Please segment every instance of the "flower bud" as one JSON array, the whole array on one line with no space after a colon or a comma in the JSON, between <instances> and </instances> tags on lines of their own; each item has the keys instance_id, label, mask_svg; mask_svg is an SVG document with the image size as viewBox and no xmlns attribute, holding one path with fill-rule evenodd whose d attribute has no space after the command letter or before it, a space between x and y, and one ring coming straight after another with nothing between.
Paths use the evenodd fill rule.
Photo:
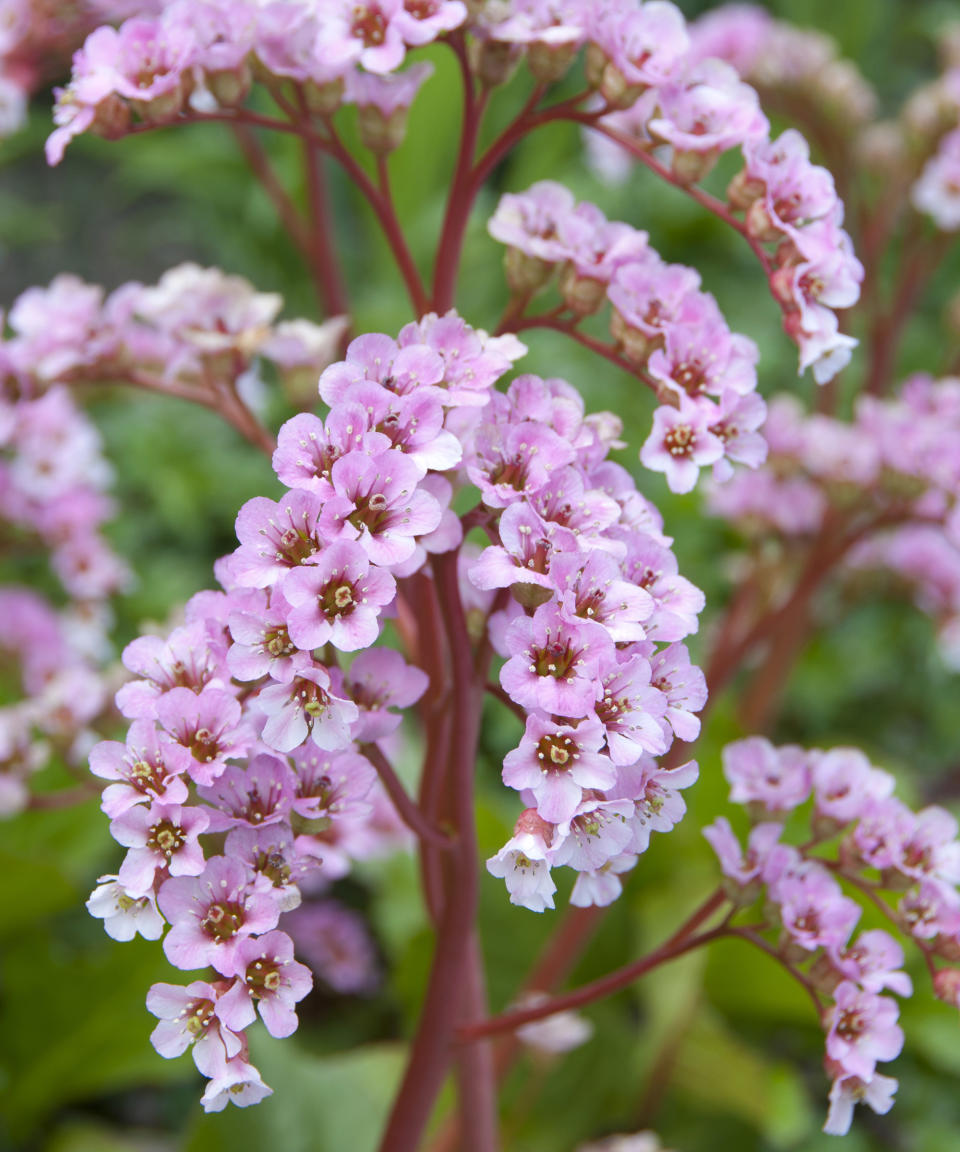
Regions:
<instances>
[{"instance_id":1,"label":"flower bud","mask_svg":"<svg viewBox=\"0 0 960 1152\"><path fill-rule=\"evenodd\" d=\"M615 308L611 316L610 330L626 358L636 365L644 365L653 350L653 343L647 334L631 326Z\"/></svg>"},{"instance_id":2,"label":"flower bud","mask_svg":"<svg viewBox=\"0 0 960 1152\"><path fill-rule=\"evenodd\" d=\"M405 136L408 117L408 108L398 108L387 115L373 104L358 108L358 132L363 145L380 156L391 152L401 144Z\"/></svg>"},{"instance_id":3,"label":"flower bud","mask_svg":"<svg viewBox=\"0 0 960 1152\"><path fill-rule=\"evenodd\" d=\"M747 211L756 200L764 195L765 185L763 181L750 177L745 168L740 170L730 183L727 190L727 201L734 210Z\"/></svg>"},{"instance_id":4,"label":"flower bud","mask_svg":"<svg viewBox=\"0 0 960 1152\"><path fill-rule=\"evenodd\" d=\"M237 68L210 72L205 75L205 84L221 108L240 107L246 99L252 85L252 72L250 67L245 61Z\"/></svg>"},{"instance_id":5,"label":"flower bud","mask_svg":"<svg viewBox=\"0 0 960 1152\"><path fill-rule=\"evenodd\" d=\"M719 155L719 149L713 148L705 151L695 151L675 150L673 154L671 169L675 177L681 184L688 186L696 183L705 178L714 167Z\"/></svg>"},{"instance_id":6,"label":"flower bud","mask_svg":"<svg viewBox=\"0 0 960 1152\"><path fill-rule=\"evenodd\" d=\"M470 68L486 87L491 88L505 83L512 75L518 64L520 53L516 46L502 42L489 40L471 39L468 44Z\"/></svg>"},{"instance_id":7,"label":"flower bud","mask_svg":"<svg viewBox=\"0 0 960 1152\"><path fill-rule=\"evenodd\" d=\"M570 310L581 317L596 312L603 304L606 298L606 284L602 281L578 273L574 265L567 263L561 271L559 286L564 299Z\"/></svg>"},{"instance_id":8,"label":"flower bud","mask_svg":"<svg viewBox=\"0 0 960 1152\"><path fill-rule=\"evenodd\" d=\"M554 273L555 265L523 252L520 248L508 247L504 259L505 274L511 293L515 296L523 298L531 296L548 282Z\"/></svg>"},{"instance_id":9,"label":"flower bud","mask_svg":"<svg viewBox=\"0 0 960 1152\"><path fill-rule=\"evenodd\" d=\"M569 70L580 48L575 42L557 45L549 45L542 42L533 42L529 47L527 56L529 68L536 80L545 83L555 83L562 79Z\"/></svg>"},{"instance_id":10,"label":"flower bud","mask_svg":"<svg viewBox=\"0 0 960 1152\"><path fill-rule=\"evenodd\" d=\"M302 87L304 98L308 109L312 114L320 116L328 116L335 112L341 105L344 89L344 82L341 77L326 83L318 84L310 80L305 81Z\"/></svg>"}]
</instances>

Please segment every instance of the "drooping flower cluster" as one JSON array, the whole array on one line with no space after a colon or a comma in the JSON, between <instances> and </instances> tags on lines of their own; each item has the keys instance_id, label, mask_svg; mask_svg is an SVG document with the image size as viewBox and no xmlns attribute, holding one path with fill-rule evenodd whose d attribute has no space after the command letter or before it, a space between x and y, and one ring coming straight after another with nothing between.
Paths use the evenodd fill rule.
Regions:
<instances>
[{"instance_id":1,"label":"drooping flower cluster","mask_svg":"<svg viewBox=\"0 0 960 1152\"><path fill-rule=\"evenodd\" d=\"M813 535L822 530L829 515L835 537L843 526L857 535L847 558L849 566L897 575L915 589L918 605L937 620L946 656L954 662L960 649L960 521L957 510L960 482L956 445L960 429L960 381L950 377L940 380L917 374L907 380L895 398L860 397L850 423L822 414L805 416L796 400L780 396L772 402L765 430L770 452L769 462L744 485L739 475L710 493L712 511L739 522L748 532L773 532L788 539Z\"/></svg>"},{"instance_id":2,"label":"drooping flower cluster","mask_svg":"<svg viewBox=\"0 0 960 1152\"><path fill-rule=\"evenodd\" d=\"M654 832L670 830L686 810L679 791L696 780L696 764L664 770L656 762L676 737L692 741L700 729L695 714L707 699L703 675L690 661L683 639L695 630L704 597L679 573L659 516L621 467L606 459L611 429L584 418L581 399L564 381L520 376L486 408L467 453L468 473L489 508L502 509L493 542L469 568L469 578L479 590L513 589L514 601L491 620L491 635L506 661L499 676L503 689L526 719L521 745L504 760L503 781L520 792L528 807L520 816L513 837L488 864L489 871L505 879L512 901L537 911L553 906L553 866L569 866L579 874L571 900L578 905L610 903L620 892L619 874L633 866Z\"/></svg>"},{"instance_id":3,"label":"drooping flower cluster","mask_svg":"<svg viewBox=\"0 0 960 1152\"><path fill-rule=\"evenodd\" d=\"M878 101L869 84L851 62L839 57L836 43L824 33L777 20L767 10L751 3L724 4L690 23L690 34L693 53L700 58L718 58L731 64L741 77L759 90L765 103L769 100L774 105L800 97L820 115L829 118L838 130L851 134L872 117Z\"/></svg>"},{"instance_id":4,"label":"drooping flower cluster","mask_svg":"<svg viewBox=\"0 0 960 1152\"><path fill-rule=\"evenodd\" d=\"M879 1113L890 1109L897 1081L875 1071L877 1063L897 1057L904 1042L896 1002L883 992L911 996L911 981L903 970L904 950L889 932L875 928L853 935L862 907L841 886L883 908L891 922L924 953L939 998L958 1003L960 943L960 849L957 822L947 811L934 805L915 812L893 795L895 780L857 749L805 750L795 746L775 747L762 737L751 737L726 746L723 770L731 786L730 801L745 806L753 824L745 850L723 816L704 831L719 858L728 896L743 909L753 906L762 895L762 920L751 929L773 935L778 955L795 971L821 1006L826 1039L826 1068L833 1082L826 1131L846 1132L856 1103L863 1101ZM800 846L783 840L784 824L811 800L808 835L799 832Z\"/></svg>"},{"instance_id":5,"label":"drooping flower cluster","mask_svg":"<svg viewBox=\"0 0 960 1152\"><path fill-rule=\"evenodd\" d=\"M111 653L108 635L111 619L109 598L128 583L129 573L102 533L104 523L113 513L108 491L111 479L98 432L66 388L57 384L40 395L19 395L9 380L0 382L0 532L19 561L45 560L61 588L56 607L39 592L9 583L0 590L0 657L10 673L11 702L0 708L0 815L8 816L24 808L29 800L27 780L56 753L77 769L83 765L99 717L108 710L109 692L102 678ZM0 363L7 364L6 347L0 343Z\"/></svg>"},{"instance_id":6,"label":"drooping flower cluster","mask_svg":"<svg viewBox=\"0 0 960 1152\"><path fill-rule=\"evenodd\" d=\"M745 164L726 191L729 210L742 215L745 235L764 253L772 291L784 314L784 329L800 349L800 372L812 367L816 382L825 383L847 364L856 341L841 331L837 311L851 307L858 299L864 269L853 253L851 240L842 227L844 211L829 171L810 162L808 144L793 128L771 140L768 124L756 104L756 93L736 78L733 68L711 59L694 66L708 71L708 79L693 86L706 88L705 105L716 118L716 132L711 132L706 112L697 123L703 130L681 137L657 115L659 107L647 94L629 108L604 115L598 124L648 152L666 143L671 146L674 176L683 183L699 179L721 151L740 146ZM742 108L756 110L742 131L711 87L724 91ZM603 158L610 140L600 136L604 150L598 159L602 170L610 170ZM588 133L596 156L596 131ZM697 166L688 157L701 158Z\"/></svg>"},{"instance_id":7,"label":"drooping flower cluster","mask_svg":"<svg viewBox=\"0 0 960 1152\"><path fill-rule=\"evenodd\" d=\"M577 204L565 186L542 180L520 195L505 194L488 226L492 236L508 246L506 262L511 291L522 300L546 284L559 268L559 287L567 308L577 317L598 310L608 298L612 306L611 330L626 359L645 371L664 403L653 415L653 430L640 454L645 467L665 473L672 491L692 491L701 467L712 464L714 474L724 479L732 473L731 460L756 468L765 458L766 446L758 430L767 414L763 400L756 394L757 347L745 336L731 333L713 297L700 289L700 278L695 269L665 262L648 244L646 234L623 223L607 221L598 208L587 202Z\"/></svg>"},{"instance_id":8,"label":"drooping flower cluster","mask_svg":"<svg viewBox=\"0 0 960 1152\"><path fill-rule=\"evenodd\" d=\"M111 472L102 455L99 434L65 387L57 385L41 395L7 400L0 394L0 518L25 549L34 543L49 553L52 567L70 598L92 609L125 584L128 573L100 531L113 510L106 492L111 480Z\"/></svg>"}]
</instances>

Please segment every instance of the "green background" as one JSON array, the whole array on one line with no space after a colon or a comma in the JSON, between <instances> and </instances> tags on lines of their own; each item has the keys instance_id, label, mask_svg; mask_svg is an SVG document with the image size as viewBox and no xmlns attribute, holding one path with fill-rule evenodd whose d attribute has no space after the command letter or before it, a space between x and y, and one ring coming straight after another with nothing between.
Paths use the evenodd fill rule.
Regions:
<instances>
[{"instance_id":1,"label":"green background","mask_svg":"<svg viewBox=\"0 0 960 1152\"><path fill-rule=\"evenodd\" d=\"M142 1005L150 982L175 978L155 943L113 944L82 905L100 872L115 870L121 856L95 803L67 811L26 813L0 830L0 1148L46 1152L372 1151L415 1017L431 950L412 863L399 859L362 866L342 891L346 901L368 910L387 976L378 997L358 1001L317 992L303 1008L301 1031L290 1041L256 1037L252 1054L276 1095L256 1109L204 1116L197 1105L200 1083L188 1057L164 1062L147 1043L153 1022ZM650 1125L682 1152L810 1152L840 1145L819 1133L826 1102L821 1033L802 994L777 967L736 942L688 957L591 1010L595 1039L549 1068L524 1059L506 1086L504 1146L510 1152L564 1152L581 1139ZM50 100L39 99L28 131L0 145L0 301L66 270L111 288L130 278L149 282L181 259L219 265L287 298L287 316L316 316L309 279L225 129L210 127L166 131L116 144L82 138L53 172L41 160ZM118 645L210 581L212 560L232 548L235 511L249 496L279 491L268 463L207 412L153 397L94 390L88 402L116 471L120 514L111 537L137 573L137 587L118 604ZM792 678L775 736L808 744L856 743L900 775L908 799L953 798L960 786L957 682L935 655L932 624L908 606L873 594L861 603L837 591L820 605L823 623ZM500 250L483 228L499 193L553 177L616 217L645 228L663 257L696 265L734 327L761 344L761 390L813 394L812 380L796 381L795 358L753 257L739 238L642 170L621 188L602 189L583 164L577 131L559 125L534 136L495 173L474 214L464 253L458 306L474 325L493 328L505 303ZM729 698L718 702L698 751L702 780L688 795L690 815L670 837L656 837L576 974L579 983L635 956L661 939L715 883L715 868L698 830L726 806L718 749L739 734ZM845 1149L933 1152L960 1148L960 1025L955 1012L933 1001L917 971L920 994L903 1009L908 1049L892 1070L903 1082L897 1107L887 1118L858 1117ZM878 0L784 2L768 7L830 32L878 89L886 113L936 68L931 33L958 10L954 4ZM450 52L430 51L438 70L413 112L410 136L390 164L399 211L421 268L429 268L457 141L457 75ZM375 223L338 174L332 173L339 237L359 330L396 331L410 316ZM662 508L685 574L709 593L703 628L691 647L698 656L727 594L738 541L723 524L702 518L699 496L672 497L657 477L644 474L641 487ZM589 409L612 408L624 418L630 447L619 458L635 472L653 401L635 382L557 335L536 332L523 370L564 375L584 391ZM483 937L494 1007L508 1002L556 919L509 906L500 882L485 878L482 895ZM494 707L486 718L479 804L480 848L489 855L509 836L516 805L499 783L499 761L519 733ZM947 260L911 324L900 368L938 370L958 352L941 319L960 261ZM290 141L270 142L274 162L296 195L302 196L300 158ZM530 84L523 70L493 104L489 126L505 122ZM709 6L681 4L690 17ZM40 784L57 784L53 767Z\"/></svg>"}]
</instances>

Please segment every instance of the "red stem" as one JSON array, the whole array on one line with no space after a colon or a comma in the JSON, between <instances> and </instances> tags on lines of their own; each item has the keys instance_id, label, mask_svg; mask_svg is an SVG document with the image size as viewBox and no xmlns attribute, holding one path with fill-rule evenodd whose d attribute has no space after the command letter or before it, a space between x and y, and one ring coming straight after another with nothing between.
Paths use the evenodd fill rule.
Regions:
<instances>
[{"instance_id":1,"label":"red stem","mask_svg":"<svg viewBox=\"0 0 960 1152\"><path fill-rule=\"evenodd\" d=\"M456 280L464 236L476 189L470 180L479 129L487 99L486 88L477 96L462 33L458 32L451 36L449 42L455 51L460 67L463 91L463 120L457 160L436 255L434 270L433 307L442 314L453 306Z\"/></svg>"},{"instance_id":2,"label":"red stem","mask_svg":"<svg viewBox=\"0 0 960 1152\"><path fill-rule=\"evenodd\" d=\"M622 989L661 964L725 934L728 930L725 925L696 936L692 935L696 928L721 907L727 899L721 890L716 890L666 942L647 955L575 990L526 1008L513 1010L485 1021L477 1022L458 1031L461 1042L469 1042L486 1036L512 1031L523 1025L559 1012L578 1008Z\"/></svg>"},{"instance_id":3,"label":"red stem","mask_svg":"<svg viewBox=\"0 0 960 1152\"><path fill-rule=\"evenodd\" d=\"M448 749L453 821L458 837L456 850L448 855L448 875L435 952L425 998L409 1060L381 1144L381 1152L416 1152L454 1055L454 1033L461 1008L462 980L476 918L479 884L473 786L482 684L477 675L458 584L458 552L451 552L432 558L438 597L448 643L453 679L453 699ZM483 1092L483 1098L493 1100L493 1092ZM475 1152L494 1152L490 1145ZM495 1119L484 1130L495 1131Z\"/></svg>"},{"instance_id":4,"label":"red stem","mask_svg":"<svg viewBox=\"0 0 960 1152\"><path fill-rule=\"evenodd\" d=\"M363 168L341 142L332 123L327 120L328 138L313 134L318 146L336 160L359 188L375 214L385 235L405 284L409 298L418 318L429 310L429 303L424 286L400 225L392 199L377 188Z\"/></svg>"},{"instance_id":5,"label":"red stem","mask_svg":"<svg viewBox=\"0 0 960 1152\"><path fill-rule=\"evenodd\" d=\"M343 277L333 239L332 216L323 158L315 142L304 141L304 162L312 226L307 247L303 251L310 253L310 261L317 288L327 316L349 315L349 306Z\"/></svg>"},{"instance_id":6,"label":"red stem","mask_svg":"<svg viewBox=\"0 0 960 1152\"><path fill-rule=\"evenodd\" d=\"M597 122L593 114L570 112L566 118L593 128L601 134L620 145L634 157L668 183L681 190L744 237L769 277L773 270L770 258L762 245L749 232L744 223L735 216L723 202L701 188L678 179L671 171L654 156L640 147L630 136Z\"/></svg>"},{"instance_id":7,"label":"red stem","mask_svg":"<svg viewBox=\"0 0 960 1152\"><path fill-rule=\"evenodd\" d=\"M450 851L454 846L454 841L427 820L407 793L391 764L377 744L366 744L360 746L360 752L371 762L403 822L423 841L430 844L443 851Z\"/></svg>"},{"instance_id":8,"label":"red stem","mask_svg":"<svg viewBox=\"0 0 960 1152\"><path fill-rule=\"evenodd\" d=\"M136 370L132 370L118 381L149 391L196 403L218 413L252 444L271 457L276 447L275 440L268 430L259 422L236 393L193 388L174 381L167 381Z\"/></svg>"},{"instance_id":9,"label":"red stem","mask_svg":"<svg viewBox=\"0 0 960 1152\"><path fill-rule=\"evenodd\" d=\"M243 123L234 123L231 128L249 166L261 184L272 203L284 227L295 245L302 253L307 254L312 250L310 233L296 206L290 198L271 165L268 155L249 124Z\"/></svg>"},{"instance_id":10,"label":"red stem","mask_svg":"<svg viewBox=\"0 0 960 1152\"><path fill-rule=\"evenodd\" d=\"M591 351L614 364L622 370L640 381L656 394L659 386L645 371L621 355L611 346L579 330L573 322L553 318L548 312L538 316L517 319L501 330L515 332L537 328L549 329L563 333Z\"/></svg>"}]
</instances>

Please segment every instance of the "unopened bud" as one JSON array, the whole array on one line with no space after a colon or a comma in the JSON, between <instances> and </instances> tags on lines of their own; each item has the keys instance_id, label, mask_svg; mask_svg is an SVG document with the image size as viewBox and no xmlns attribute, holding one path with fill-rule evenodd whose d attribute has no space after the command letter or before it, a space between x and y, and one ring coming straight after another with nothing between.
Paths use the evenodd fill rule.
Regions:
<instances>
[{"instance_id":1,"label":"unopened bud","mask_svg":"<svg viewBox=\"0 0 960 1152\"><path fill-rule=\"evenodd\" d=\"M535 42L530 45L527 55L530 71L537 80L544 83L554 83L562 79L569 70L580 49L575 42L557 45L549 45L542 42Z\"/></svg>"},{"instance_id":2,"label":"unopened bud","mask_svg":"<svg viewBox=\"0 0 960 1152\"><path fill-rule=\"evenodd\" d=\"M778 228L771 216L767 207L765 198L759 198L754 201L747 212L745 221L748 234L757 241L763 243L773 243L780 239L783 234L782 229Z\"/></svg>"},{"instance_id":3,"label":"unopened bud","mask_svg":"<svg viewBox=\"0 0 960 1152\"><path fill-rule=\"evenodd\" d=\"M131 108L122 98L113 93L97 105L95 116L90 128L90 132L109 140L117 139L126 134L129 130L131 119Z\"/></svg>"},{"instance_id":4,"label":"unopened bud","mask_svg":"<svg viewBox=\"0 0 960 1152\"><path fill-rule=\"evenodd\" d=\"M732 179L727 190L727 201L733 210L747 211L756 200L764 195L766 187L763 181L749 176L745 167Z\"/></svg>"},{"instance_id":5,"label":"unopened bud","mask_svg":"<svg viewBox=\"0 0 960 1152\"><path fill-rule=\"evenodd\" d=\"M696 151L674 150L671 168L674 176L682 185L689 186L701 181L713 169L719 155L719 150L715 148L704 151Z\"/></svg>"},{"instance_id":6,"label":"unopened bud","mask_svg":"<svg viewBox=\"0 0 960 1152\"><path fill-rule=\"evenodd\" d=\"M252 85L252 73L249 65L244 61L238 68L210 72L205 75L205 84L220 107L226 108L237 107L244 103Z\"/></svg>"},{"instance_id":7,"label":"unopened bud","mask_svg":"<svg viewBox=\"0 0 960 1152\"><path fill-rule=\"evenodd\" d=\"M650 337L644 332L631 326L615 308L611 316L610 330L625 358L635 365L644 365L653 349Z\"/></svg>"},{"instance_id":8,"label":"unopened bud","mask_svg":"<svg viewBox=\"0 0 960 1152\"><path fill-rule=\"evenodd\" d=\"M358 131L362 144L375 153L381 155L387 154L395 149L402 143L405 136L408 119L408 108L400 107L387 114L374 105L365 105L358 108Z\"/></svg>"},{"instance_id":9,"label":"unopened bud","mask_svg":"<svg viewBox=\"0 0 960 1152\"><path fill-rule=\"evenodd\" d=\"M626 109L633 106L646 89L645 85L629 84L622 72L609 62L605 65L599 87L601 93L610 107L620 109Z\"/></svg>"},{"instance_id":10,"label":"unopened bud","mask_svg":"<svg viewBox=\"0 0 960 1152\"><path fill-rule=\"evenodd\" d=\"M340 78L320 85L309 80L304 83L302 87L304 98L308 109L312 114L320 116L329 116L341 106L344 89L344 80Z\"/></svg>"},{"instance_id":11,"label":"unopened bud","mask_svg":"<svg viewBox=\"0 0 960 1152\"><path fill-rule=\"evenodd\" d=\"M606 283L595 278L580 275L573 264L567 263L561 272L559 286L565 302L571 311L580 316L585 316L596 312L603 304L606 298Z\"/></svg>"},{"instance_id":12,"label":"unopened bud","mask_svg":"<svg viewBox=\"0 0 960 1152\"><path fill-rule=\"evenodd\" d=\"M534 584L523 582L519 582L511 585L511 592L513 597L524 609L533 610L550 600L553 594L550 589Z\"/></svg>"},{"instance_id":13,"label":"unopened bud","mask_svg":"<svg viewBox=\"0 0 960 1152\"><path fill-rule=\"evenodd\" d=\"M504 84L511 77L517 66L520 56L520 50L514 45L496 41L472 38L468 43L469 59L471 70L487 88Z\"/></svg>"},{"instance_id":14,"label":"unopened bud","mask_svg":"<svg viewBox=\"0 0 960 1152\"><path fill-rule=\"evenodd\" d=\"M555 265L513 247L507 247L504 259L505 274L511 293L515 296L523 298L531 296L549 281L555 270Z\"/></svg>"},{"instance_id":15,"label":"unopened bud","mask_svg":"<svg viewBox=\"0 0 960 1152\"><path fill-rule=\"evenodd\" d=\"M933 978L933 988L935 996L944 1002L960 1008L960 970L951 968L938 970Z\"/></svg>"}]
</instances>

